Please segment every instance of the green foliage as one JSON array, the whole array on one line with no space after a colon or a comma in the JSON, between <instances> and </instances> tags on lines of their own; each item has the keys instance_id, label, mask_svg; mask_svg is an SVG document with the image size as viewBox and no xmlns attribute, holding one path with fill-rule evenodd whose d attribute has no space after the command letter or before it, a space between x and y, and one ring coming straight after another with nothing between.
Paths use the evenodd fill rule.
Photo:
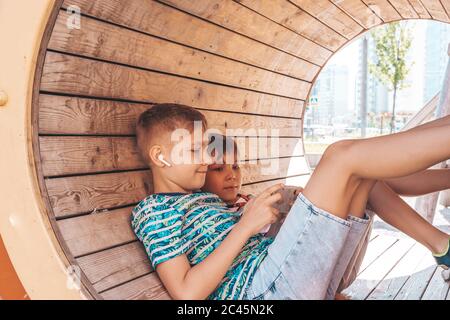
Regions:
<instances>
[{"instance_id":1,"label":"green foliage","mask_svg":"<svg viewBox=\"0 0 450 320\"><path fill-rule=\"evenodd\" d=\"M413 64L407 65L406 58L412 43L412 36L411 32L407 27L405 23L395 22L386 25L371 32L373 38L375 43L375 49L377 57L377 64L369 63L369 71L391 91L393 91L393 97L392 116L390 124L391 130L391 134L395 129L395 111L396 107L397 91L406 88L406 79L410 71Z\"/></svg>"},{"instance_id":2,"label":"green foliage","mask_svg":"<svg viewBox=\"0 0 450 320\"><path fill-rule=\"evenodd\" d=\"M400 90L406 87L405 81L410 71L413 64L407 65L406 58L412 43L412 36L411 32L404 23L395 22L376 29L371 32L371 35L374 39L377 58L377 63L375 64L369 63L369 71L390 90Z\"/></svg>"}]
</instances>

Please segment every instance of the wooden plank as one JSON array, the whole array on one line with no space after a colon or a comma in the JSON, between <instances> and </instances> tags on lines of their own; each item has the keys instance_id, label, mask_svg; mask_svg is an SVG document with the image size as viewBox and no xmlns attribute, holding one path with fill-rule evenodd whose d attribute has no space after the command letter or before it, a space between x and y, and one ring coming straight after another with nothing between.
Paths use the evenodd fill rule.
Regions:
<instances>
[{"instance_id":1,"label":"wooden plank","mask_svg":"<svg viewBox=\"0 0 450 320\"><path fill-rule=\"evenodd\" d=\"M40 137L40 150L43 175L47 177L63 175L78 174L123 170L142 169L148 168L148 166L140 157L136 144L135 138L125 137L74 137L53 136L49 137Z\"/></svg>"},{"instance_id":2,"label":"wooden plank","mask_svg":"<svg viewBox=\"0 0 450 320\"><path fill-rule=\"evenodd\" d=\"M374 289L394 267L405 254L411 249L414 243L411 239L400 239L391 247L387 250L374 262L366 269L358 275L358 277L350 287L344 291L348 295L353 299L358 300L363 300L367 298Z\"/></svg>"},{"instance_id":3,"label":"wooden plank","mask_svg":"<svg viewBox=\"0 0 450 320\"><path fill-rule=\"evenodd\" d=\"M60 96L46 95L40 97L39 134L114 135L135 135L135 124L140 114L152 106L151 104L138 104ZM300 137L302 134L301 119L283 118L244 114L236 114L229 112L218 112L206 110L200 110L207 119L209 128L223 131L232 130L237 134L233 136L283 136ZM241 129L241 133L234 131Z\"/></svg>"},{"instance_id":4,"label":"wooden plank","mask_svg":"<svg viewBox=\"0 0 450 320\"><path fill-rule=\"evenodd\" d=\"M440 0L442 5L444 8L446 12L448 18L450 19L450 0Z\"/></svg>"},{"instance_id":5,"label":"wooden plank","mask_svg":"<svg viewBox=\"0 0 450 320\"><path fill-rule=\"evenodd\" d=\"M148 274L153 271L149 260L141 243L137 241L122 246L103 251L90 255L78 258L77 261L85 274L96 290L100 293L111 288Z\"/></svg>"},{"instance_id":6,"label":"wooden plank","mask_svg":"<svg viewBox=\"0 0 450 320\"><path fill-rule=\"evenodd\" d=\"M137 148L135 138L131 137L90 137L52 136L40 136L40 149L42 168L45 177L103 172L125 170L145 169L149 167L141 158ZM302 156L303 152L301 140L296 138L268 138L265 140L254 137L234 139L237 143L240 156L240 160L255 160L259 158L270 158ZM272 148L276 144L278 150Z\"/></svg>"},{"instance_id":7,"label":"wooden plank","mask_svg":"<svg viewBox=\"0 0 450 320\"><path fill-rule=\"evenodd\" d=\"M440 0L421 0L422 3L426 8L433 19L438 20L444 22L450 22L449 16L447 14ZM450 5L446 1L447 8L450 8Z\"/></svg>"},{"instance_id":8,"label":"wooden plank","mask_svg":"<svg viewBox=\"0 0 450 320\"><path fill-rule=\"evenodd\" d=\"M379 257L398 241L393 237L389 237L380 235L372 241L371 241L366 253L363 261L360 268L360 273L362 272L369 266Z\"/></svg>"},{"instance_id":9,"label":"wooden plank","mask_svg":"<svg viewBox=\"0 0 450 320\"><path fill-rule=\"evenodd\" d=\"M428 255L426 248L416 243L414 246L386 276L376 287L366 300L393 300L399 292L411 274L412 274L416 271L418 266L427 253Z\"/></svg>"},{"instance_id":10,"label":"wooden plank","mask_svg":"<svg viewBox=\"0 0 450 320\"><path fill-rule=\"evenodd\" d=\"M302 79L310 79L315 77L320 67L277 49L193 16L154 1L140 0L115 1L103 0L92 1L88 0L65 0L65 6L76 5L81 9L82 13L92 16L169 40L218 55L291 76Z\"/></svg>"},{"instance_id":11,"label":"wooden plank","mask_svg":"<svg viewBox=\"0 0 450 320\"><path fill-rule=\"evenodd\" d=\"M45 180L49 197L54 213L57 218L66 217L73 214L93 212L93 211L125 206L138 202L152 192L153 188L151 175L148 169L143 171L114 173L51 179Z\"/></svg>"},{"instance_id":12,"label":"wooden plank","mask_svg":"<svg viewBox=\"0 0 450 320\"><path fill-rule=\"evenodd\" d=\"M422 19L431 19L431 17L430 15L420 0L409 0L409 2L414 9L418 16Z\"/></svg>"},{"instance_id":13,"label":"wooden plank","mask_svg":"<svg viewBox=\"0 0 450 320\"><path fill-rule=\"evenodd\" d=\"M223 132L227 129L235 132L234 136L268 136L291 137L295 137L300 138L302 135L302 123L300 119L277 118L273 117L242 114L224 113L202 110L202 113L208 118L208 127L216 129ZM240 129L243 133L238 133Z\"/></svg>"},{"instance_id":14,"label":"wooden plank","mask_svg":"<svg viewBox=\"0 0 450 320\"><path fill-rule=\"evenodd\" d=\"M445 300L449 291L450 286L449 283L444 281L441 274L442 270L442 269L438 267L435 271L421 299L422 300Z\"/></svg>"},{"instance_id":15,"label":"wooden plank","mask_svg":"<svg viewBox=\"0 0 450 320\"><path fill-rule=\"evenodd\" d=\"M278 95L296 97L298 93L309 89L311 78L304 81L252 66L164 40L120 27L92 19L83 17L81 19L82 29L67 29L66 22L69 16L65 11L61 11L55 26L48 48L51 49L128 65L187 77L222 84Z\"/></svg>"},{"instance_id":16,"label":"wooden plank","mask_svg":"<svg viewBox=\"0 0 450 320\"><path fill-rule=\"evenodd\" d=\"M418 15L408 0L390 0L391 5L394 6L397 11L402 17L402 18L409 19L416 19L420 17Z\"/></svg>"},{"instance_id":17,"label":"wooden plank","mask_svg":"<svg viewBox=\"0 0 450 320\"><path fill-rule=\"evenodd\" d=\"M46 184L50 200L56 217L60 218L76 214L87 213L97 210L101 210L131 205L138 202L153 192L152 188L151 175L149 170L101 174L84 176L80 176L46 179ZM258 162L257 164L245 164L241 166L243 180L243 184L254 183L264 180L269 180L280 179L287 176L286 172L292 175L297 175L309 173L309 168L304 163L303 157L300 157L296 165L290 167L291 160L295 161L296 158L273 159L269 161Z\"/></svg>"},{"instance_id":18,"label":"wooden plank","mask_svg":"<svg viewBox=\"0 0 450 320\"><path fill-rule=\"evenodd\" d=\"M290 1L321 21L340 34L348 39L352 39L353 38L363 31L363 27L361 26L334 4L327 0L290 0Z\"/></svg>"},{"instance_id":19,"label":"wooden plank","mask_svg":"<svg viewBox=\"0 0 450 320\"><path fill-rule=\"evenodd\" d=\"M152 106L149 104L141 104L78 98L65 96L58 96L42 94L39 97L39 134L76 134L80 135L87 134L112 135L135 135L135 124L137 119L141 113Z\"/></svg>"},{"instance_id":20,"label":"wooden plank","mask_svg":"<svg viewBox=\"0 0 450 320\"><path fill-rule=\"evenodd\" d=\"M171 299L155 272L149 274L129 282L122 285L106 291L101 294L105 300L167 300Z\"/></svg>"},{"instance_id":21,"label":"wooden plank","mask_svg":"<svg viewBox=\"0 0 450 320\"><path fill-rule=\"evenodd\" d=\"M434 273L436 269L436 265L432 255L429 253L427 253L418 266L411 275L395 298L395 300L420 300Z\"/></svg>"},{"instance_id":22,"label":"wooden plank","mask_svg":"<svg viewBox=\"0 0 450 320\"><path fill-rule=\"evenodd\" d=\"M240 111L273 115L291 116L296 114L300 117L303 104L303 100L290 99L247 90L220 85L142 70L52 52L48 52L42 78L41 90L57 93L136 101L146 103L160 103L164 102L181 103L204 109L235 111ZM307 92L303 92L302 96L306 97Z\"/></svg>"},{"instance_id":23,"label":"wooden plank","mask_svg":"<svg viewBox=\"0 0 450 320\"><path fill-rule=\"evenodd\" d=\"M374 14L372 10L368 7L360 0L331 0L334 4L340 8L365 28L369 29L377 25L379 25L383 22L378 16Z\"/></svg>"},{"instance_id":24,"label":"wooden plank","mask_svg":"<svg viewBox=\"0 0 450 320\"><path fill-rule=\"evenodd\" d=\"M390 4L388 0L362 0L371 10L385 22L389 22L396 21L401 19L401 17L394 7Z\"/></svg>"},{"instance_id":25,"label":"wooden plank","mask_svg":"<svg viewBox=\"0 0 450 320\"><path fill-rule=\"evenodd\" d=\"M130 226L130 218L132 206L124 208L92 214L58 221L57 224L64 239L73 256L76 257L116 246L133 241L137 239Z\"/></svg>"},{"instance_id":26,"label":"wooden plank","mask_svg":"<svg viewBox=\"0 0 450 320\"><path fill-rule=\"evenodd\" d=\"M300 8L285 0L273 0L269 1L259 0L234 0L237 2L251 9L276 22L325 47L330 50L335 51L346 43L347 39Z\"/></svg>"},{"instance_id":27,"label":"wooden plank","mask_svg":"<svg viewBox=\"0 0 450 320\"><path fill-rule=\"evenodd\" d=\"M197 0L193 2L189 0L161 0L161 2L171 5L191 14L202 18L269 45L289 53L297 57L318 65L323 65L328 59L331 56L332 52L297 34L288 29L282 27L248 9L232 1L210 0Z\"/></svg>"},{"instance_id":28,"label":"wooden plank","mask_svg":"<svg viewBox=\"0 0 450 320\"><path fill-rule=\"evenodd\" d=\"M372 231L370 235L370 242L374 240L375 238L379 236L380 235L376 232Z\"/></svg>"}]
</instances>

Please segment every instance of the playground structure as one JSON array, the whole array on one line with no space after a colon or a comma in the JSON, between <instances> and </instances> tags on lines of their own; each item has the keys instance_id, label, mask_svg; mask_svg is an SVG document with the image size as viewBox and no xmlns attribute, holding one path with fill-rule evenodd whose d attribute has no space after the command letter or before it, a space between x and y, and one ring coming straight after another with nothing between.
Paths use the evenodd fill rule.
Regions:
<instances>
[{"instance_id":1,"label":"playground structure","mask_svg":"<svg viewBox=\"0 0 450 320\"><path fill-rule=\"evenodd\" d=\"M172 102L193 105L205 114L211 126L222 130L262 128L278 130L280 137L279 171L264 176L251 164L243 166L245 191L255 193L276 182L304 185L310 172L304 156L302 137L304 107L315 79L333 54L364 32L382 24L405 19L430 19L450 23L450 0L393 1L379 0L237 0L160 0L95 0L3 1L0 15L2 40L8 45L0 63L0 129L3 152L0 160L2 204L0 232L14 267L29 296L33 299L49 298L58 299L164 299L169 298L129 225L129 215L133 206L152 191L152 183L146 166L138 156L134 139L134 123L138 114L155 103ZM447 113L450 107L448 89L449 70L441 95L439 113ZM68 283L68 274L74 275L75 283Z\"/></svg>"}]
</instances>

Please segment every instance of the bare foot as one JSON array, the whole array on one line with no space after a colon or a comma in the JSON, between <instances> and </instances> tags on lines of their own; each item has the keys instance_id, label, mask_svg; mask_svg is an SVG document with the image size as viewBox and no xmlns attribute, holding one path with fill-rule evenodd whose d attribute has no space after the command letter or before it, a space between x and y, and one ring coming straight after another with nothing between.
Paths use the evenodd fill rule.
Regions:
<instances>
[{"instance_id":1,"label":"bare foot","mask_svg":"<svg viewBox=\"0 0 450 320\"><path fill-rule=\"evenodd\" d=\"M351 297L342 293L336 293L335 298L335 300L351 300Z\"/></svg>"}]
</instances>

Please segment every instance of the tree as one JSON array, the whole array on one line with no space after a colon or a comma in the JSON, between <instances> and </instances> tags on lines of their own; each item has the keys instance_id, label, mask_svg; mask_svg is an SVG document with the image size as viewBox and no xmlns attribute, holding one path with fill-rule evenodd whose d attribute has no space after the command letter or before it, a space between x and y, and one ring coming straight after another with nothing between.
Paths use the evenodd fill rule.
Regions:
<instances>
[{"instance_id":1,"label":"tree","mask_svg":"<svg viewBox=\"0 0 450 320\"><path fill-rule=\"evenodd\" d=\"M407 87L405 81L410 71L413 64L407 65L406 58L412 43L412 35L410 30L405 23L394 22L374 30L371 33L374 40L377 59L377 64L369 63L369 71L393 93L392 117L391 120L391 134L394 130L395 126L395 115L397 92Z\"/></svg>"}]
</instances>

